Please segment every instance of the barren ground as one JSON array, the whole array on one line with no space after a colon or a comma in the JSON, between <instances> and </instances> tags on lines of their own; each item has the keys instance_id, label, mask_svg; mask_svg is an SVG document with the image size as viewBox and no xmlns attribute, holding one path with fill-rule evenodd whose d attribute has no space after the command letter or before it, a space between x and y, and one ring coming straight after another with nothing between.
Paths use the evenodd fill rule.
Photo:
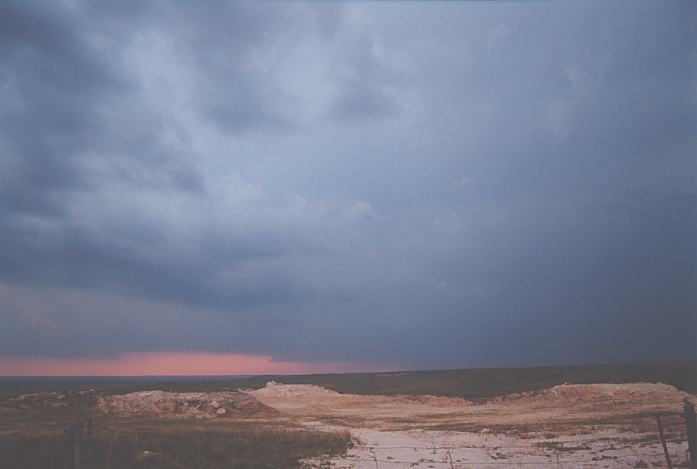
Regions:
<instances>
[{"instance_id":1,"label":"barren ground","mask_svg":"<svg viewBox=\"0 0 697 469\"><path fill-rule=\"evenodd\" d=\"M264 388L249 392L263 403L278 410L290 420L312 427L349 430L355 440L355 446L340 458L320 458L306 461L312 467L374 468L379 467L413 467L432 468L517 466L538 467L665 467L665 460L659 438L656 416L660 414L673 464L678 467L686 461L684 425L681 415L683 399L695 397L668 385L643 383L620 384L559 385L546 390L509 395L478 404L459 398L424 396L374 396L342 394L312 385L284 385L271 382Z\"/></svg>"},{"instance_id":2,"label":"barren ground","mask_svg":"<svg viewBox=\"0 0 697 469\"><path fill-rule=\"evenodd\" d=\"M486 401L473 402L462 398L424 395L372 395L341 393L311 384L280 384L273 381L256 390L220 390L207 392L180 392L146 391L118 394L92 390L75 393L44 392L17 396L0 403L0 436L34 427L59 429L70 421L73 407L79 396L80 407L95 418L96 428L101 424L125 432L156 421L168 428L195 422L197 435L207 431L237 429L236 438L240 439L244 428L280 428L269 433L279 442L287 440L294 430L332 431L334 435L344 435L343 446L340 439L323 443L325 448L343 449L350 433L354 443L345 454L304 459L306 467L365 468L389 468L408 467L449 469L471 467L666 467L656 417L660 415L674 467L686 467L686 436L682 412L684 398L697 402L696 396L661 383L607 384L563 384L546 389L509 394ZM305 454L318 454L308 442Z\"/></svg>"}]
</instances>

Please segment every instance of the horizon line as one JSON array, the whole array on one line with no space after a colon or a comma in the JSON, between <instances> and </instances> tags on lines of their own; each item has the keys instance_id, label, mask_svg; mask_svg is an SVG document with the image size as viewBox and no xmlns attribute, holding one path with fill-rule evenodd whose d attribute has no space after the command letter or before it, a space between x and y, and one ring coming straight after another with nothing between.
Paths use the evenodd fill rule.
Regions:
<instances>
[{"instance_id":1,"label":"horizon line","mask_svg":"<svg viewBox=\"0 0 697 469\"><path fill-rule=\"evenodd\" d=\"M239 379L260 377L311 376L323 375L380 374L435 372L478 370L525 369L539 368L582 367L600 367L666 365L684 363L692 363L697 367L697 358L689 358L687 359L674 359L643 361L594 362L533 365L514 365L476 366L452 368L433 368L395 369L364 371L320 371L314 372L310 371L253 373L211 374L54 374L0 374L0 380L14 379L19 380L28 378L33 379L60 379L64 378L77 379L106 379L153 378L164 379L168 378L217 379L224 379L228 378Z\"/></svg>"}]
</instances>

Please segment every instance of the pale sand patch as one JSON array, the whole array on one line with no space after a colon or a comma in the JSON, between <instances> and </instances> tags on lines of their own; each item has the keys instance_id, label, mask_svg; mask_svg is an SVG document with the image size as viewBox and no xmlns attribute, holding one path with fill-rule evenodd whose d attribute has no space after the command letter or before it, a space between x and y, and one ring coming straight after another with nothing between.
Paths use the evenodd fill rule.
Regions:
<instances>
[{"instance_id":1,"label":"pale sand patch","mask_svg":"<svg viewBox=\"0 0 697 469\"><path fill-rule=\"evenodd\" d=\"M680 416L683 399L691 396L668 385L658 383L563 385L544 390L504 396L483 404L476 404L463 399L427 396L370 396L342 394L312 385L287 385L269 383L265 388L250 392L260 401L302 423L316 428L349 430L355 440L355 446L339 458L316 458L305 462L310 467L382 468L387 467L453 468L458 467L640 467L661 467L665 462L656 427L655 415L661 413L669 440L668 447L674 464L685 461L684 425Z\"/></svg>"}]
</instances>

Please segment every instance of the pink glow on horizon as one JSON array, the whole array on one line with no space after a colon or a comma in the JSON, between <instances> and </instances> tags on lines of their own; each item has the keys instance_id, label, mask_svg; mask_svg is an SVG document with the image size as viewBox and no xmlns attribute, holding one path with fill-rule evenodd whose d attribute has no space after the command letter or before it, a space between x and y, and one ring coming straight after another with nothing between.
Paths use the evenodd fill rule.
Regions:
<instances>
[{"instance_id":1,"label":"pink glow on horizon","mask_svg":"<svg viewBox=\"0 0 697 469\"><path fill-rule=\"evenodd\" d=\"M400 367L386 364L346 362L303 362L274 360L271 356L238 354L223 354L200 352L140 352L127 353L111 358L0 358L0 376L145 376L168 375L244 375L267 374L293 374L394 371Z\"/></svg>"}]
</instances>

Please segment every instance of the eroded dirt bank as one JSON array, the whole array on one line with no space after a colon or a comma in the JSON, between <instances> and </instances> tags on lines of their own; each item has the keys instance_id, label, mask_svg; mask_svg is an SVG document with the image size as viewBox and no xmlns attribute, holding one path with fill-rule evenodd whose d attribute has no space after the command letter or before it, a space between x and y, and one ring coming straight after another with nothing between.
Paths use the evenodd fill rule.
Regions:
<instances>
[{"instance_id":1,"label":"eroded dirt bank","mask_svg":"<svg viewBox=\"0 0 697 469\"><path fill-rule=\"evenodd\" d=\"M0 412L56 410L74 408L78 403L82 411L99 413L126 417L133 416L153 416L161 418L268 418L278 415L278 411L262 403L248 393L235 391L201 392L169 392L157 390L153 391L143 391L119 395L93 391L84 391L77 393L43 393L25 394L8 400L0 406Z\"/></svg>"},{"instance_id":2,"label":"eroded dirt bank","mask_svg":"<svg viewBox=\"0 0 697 469\"><path fill-rule=\"evenodd\" d=\"M239 427L243 422L276 426L290 430L304 428L350 432L355 445L342 455L305 460L307 467L380 468L412 467L425 468L502 467L665 467L665 460L658 436L656 416L660 415L668 441L669 452L675 468L686 462L685 426L682 417L683 400L696 398L669 385L647 383L562 385L539 391L510 394L480 404L463 399L423 395L401 396L343 394L313 385L287 385L271 382L259 390L200 392L141 391L120 395L94 391L26 394L0 403L0 417L9 422L25 413L50 417L53 411L69 415L78 397L83 410L106 416L116 416L125 427L132 417L190 419L197 419L197 425Z\"/></svg>"},{"instance_id":3,"label":"eroded dirt bank","mask_svg":"<svg viewBox=\"0 0 697 469\"><path fill-rule=\"evenodd\" d=\"M682 415L682 400L691 396L668 385L643 383L621 384L560 385L546 390L509 395L481 404L476 404L463 399L427 396L370 396L342 394L311 385L284 385L271 382L265 388L249 392L261 402L308 426L349 429L357 443L343 458L316 459L307 462L310 467L330 463L338 467L370 468L381 467L494 467L522 465L526 467L548 467L560 464L564 467L661 467L665 462L657 431L656 415L660 414L669 441L668 446L674 464L684 462L686 447Z\"/></svg>"}]
</instances>

